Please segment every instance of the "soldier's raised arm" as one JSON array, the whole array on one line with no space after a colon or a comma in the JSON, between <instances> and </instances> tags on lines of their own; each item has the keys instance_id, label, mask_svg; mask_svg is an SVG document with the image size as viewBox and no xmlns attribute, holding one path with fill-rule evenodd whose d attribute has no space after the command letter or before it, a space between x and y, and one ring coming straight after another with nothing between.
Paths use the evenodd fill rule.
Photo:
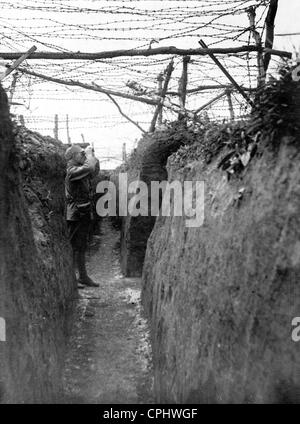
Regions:
<instances>
[{"instance_id":1,"label":"soldier's raised arm","mask_svg":"<svg viewBox=\"0 0 300 424\"><path fill-rule=\"evenodd\" d=\"M78 145L74 145L67 149L65 156L68 163L67 168L67 176L71 182L72 181L79 180L89 175L94 173L97 161L97 159L89 154L87 157L85 150Z\"/></svg>"}]
</instances>

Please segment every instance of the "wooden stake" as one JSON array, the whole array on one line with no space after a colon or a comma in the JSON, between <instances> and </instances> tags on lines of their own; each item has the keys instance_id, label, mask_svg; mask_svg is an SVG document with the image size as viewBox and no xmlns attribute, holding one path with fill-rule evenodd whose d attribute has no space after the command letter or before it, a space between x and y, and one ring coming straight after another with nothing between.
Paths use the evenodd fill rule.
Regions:
<instances>
[{"instance_id":1,"label":"wooden stake","mask_svg":"<svg viewBox=\"0 0 300 424\"><path fill-rule=\"evenodd\" d=\"M183 59L183 65L182 74L179 82L178 91L180 106L183 110L185 107L187 91L188 73L188 64L190 60L190 56L184 56Z\"/></svg>"},{"instance_id":2,"label":"wooden stake","mask_svg":"<svg viewBox=\"0 0 300 424\"><path fill-rule=\"evenodd\" d=\"M122 160L125 165L126 162L126 143L123 143L122 150Z\"/></svg>"},{"instance_id":3,"label":"wooden stake","mask_svg":"<svg viewBox=\"0 0 300 424\"><path fill-rule=\"evenodd\" d=\"M25 126L25 122L24 117L25 116L21 115L19 117L20 122L22 126Z\"/></svg>"},{"instance_id":4,"label":"wooden stake","mask_svg":"<svg viewBox=\"0 0 300 424\"><path fill-rule=\"evenodd\" d=\"M59 115L55 114L54 121L54 136L55 140L59 141L58 140L58 116Z\"/></svg>"},{"instance_id":5,"label":"wooden stake","mask_svg":"<svg viewBox=\"0 0 300 424\"><path fill-rule=\"evenodd\" d=\"M149 132L154 132L158 115L159 115L160 111L163 107L164 98L165 98L169 82L174 68L173 64L174 66L173 58L166 69L166 73L165 80L164 82L160 100L156 108L149 130Z\"/></svg>"},{"instance_id":6,"label":"wooden stake","mask_svg":"<svg viewBox=\"0 0 300 424\"><path fill-rule=\"evenodd\" d=\"M25 53L20 56L12 65L8 67L4 74L0 76L0 80L2 81L3 80L12 72L26 59L37 49L35 46L33 46Z\"/></svg>"},{"instance_id":7,"label":"wooden stake","mask_svg":"<svg viewBox=\"0 0 300 424\"><path fill-rule=\"evenodd\" d=\"M234 121L235 118L233 106L232 102L231 91L232 90L228 89L227 88L226 93L228 104L230 116L231 121Z\"/></svg>"},{"instance_id":8,"label":"wooden stake","mask_svg":"<svg viewBox=\"0 0 300 424\"><path fill-rule=\"evenodd\" d=\"M67 113L66 118L66 124L67 134L67 138L68 144L71 144L71 140L69 132L69 117Z\"/></svg>"},{"instance_id":9,"label":"wooden stake","mask_svg":"<svg viewBox=\"0 0 300 424\"><path fill-rule=\"evenodd\" d=\"M18 76L17 72L13 75L13 79L10 91L9 105L10 104L11 106L13 98L16 86L16 84Z\"/></svg>"},{"instance_id":10,"label":"wooden stake","mask_svg":"<svg viewBox=\"0 0 300 424\"><path fill-rule=\"evenodd\" d=\"M160 73L157 78L158 84L158 94L161 98L162 94L162 87L163 79L163 75L164 74ZM162 123L163 112L162 107L161 109L158 116L158 124L161 125Z\"/></svg>"}]
</instances>

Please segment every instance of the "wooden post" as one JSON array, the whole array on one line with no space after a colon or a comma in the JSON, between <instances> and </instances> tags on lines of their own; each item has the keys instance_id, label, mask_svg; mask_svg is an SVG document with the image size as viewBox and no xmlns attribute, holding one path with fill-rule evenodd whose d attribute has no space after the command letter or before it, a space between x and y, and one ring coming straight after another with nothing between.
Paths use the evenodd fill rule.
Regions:
<instances>
[{"instance_id":1,"label":"wooden post","mask_svg":"<svg viewBox=\"0 0 300 424\"><path fill-rule=\"evenodd\" d=\"M9 106L10 104L11 106L13 98L16 86L16 84L18 76L17 72L13 75L13 79L12 84L10 90Z\"/></svg>"},{"instance_id":2,"label":"wooden post","mask_svg":"<svg viewBox=\"0 0 300 424\"><path fill-rule=\"evenodd\" d=\"M160 100L155 110L153 118L150 125L149 132L154 132L156 124L157 118L163 106L164 99L166 94L169 82L174 68L173 64L174 66L173 58L166 69L166 75L164 83Z\"/></svg>"},{"instance_id":3,"label":"wooden post","mask_svg":"<svg viewBox=\"0 0 300 424\"><path fill-rule=\"evenodd\" d=\"M67 138L68 144L71 144L71 140L69 132L69 117L67 113L66 118L66 122Z\"/></svg>"},{"instance_id":4,"label":"wooden post","mask_svg":"<svg viewBox=\"0 0 300 424\"><path fill-rule=\"evenodd\" d=\"M126 143L123 143L122 150L122 160L125 165L126 162Z\"/></svg>"},{"instance_id":5,"label":"wooden post","mask_svg":"<svg viewBox=\"0 0 300 424\"><path fill-rule=\"evenodd\" d=\"M164 74L160 73L157 78L158 84L158 94L161 98L162 94L162 91L163 75ZM163 112L162 107L158 115L158 124L161 125L162 123Z\"/></svg>"},{"instance_id":6,"label":"wooden post","mask_svg":"<svg viewBox=\"0 0 300 424\"><path fill-rule=\"evenodd\" d=\"M21 125L25 126L25 122L24 117L23 115L19 115L19 118Z\"/></svg>"},{"instance_id":7,"label":"wooden post","mask_svg":"<svg viewBox=\"0 0 300 424\"><path fill-rule=\"evenodd\" d=\"M233 122L235 118L234 111L232 101L231 93L232 93L230 89L226 89L226 93L228 104L230 115L231 122L232 120Z\"/></svg>"},{"instance_id":8,"label":"wooden post","mask_svg":"<svg viewBox=\"0 0 300 424\"><path fill-rule=\"evenodd\" d=\"M58 116L59 115L55 114L54 121L54 136L55 140L59 141L58 140Z\"/></svg>"},{"instance_id":9,"label":"wooden post","mask_svg":"<svg viewBox=\"0 0 300 424\"><path fill-rule=\"evenodd\" d=\"M183 59L183 66L182 73L181 77L179 81L178 92L179 100L181 109L184 110L186 101L187 88L188 76L188 64L190 60L190 56L184 56Z\"/></svg>"}]
</instances>

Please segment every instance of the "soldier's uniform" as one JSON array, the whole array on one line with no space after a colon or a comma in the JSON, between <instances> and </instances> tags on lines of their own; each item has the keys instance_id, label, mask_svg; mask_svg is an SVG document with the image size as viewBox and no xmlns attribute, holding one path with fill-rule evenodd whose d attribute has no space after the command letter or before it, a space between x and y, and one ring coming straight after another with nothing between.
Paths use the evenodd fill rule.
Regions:
<instances>
[{"instance_id":1,"label":"soldier's uniform","mask_svg":"<svg viewBox=\"0 0 300 424\"><path fill-rule=\"evenodd\" d=\"M85 263L85 254L87 245L88 234L93 212L92 205L93 197L91 177L94 175L95 166L86 157L83 164L79 164L74 160L73 153L85 155L84 150L77 146L73 146L66 151L66 157L68 161L67 168L67 172L65 180L65 193L67 206L66 217L69 233L70 241L73 249L74 261L75 266L77 265L79 276L78 283L82 285L95 286L99 285L93 282L87 274Z\"/></svg>"}]
</instances>

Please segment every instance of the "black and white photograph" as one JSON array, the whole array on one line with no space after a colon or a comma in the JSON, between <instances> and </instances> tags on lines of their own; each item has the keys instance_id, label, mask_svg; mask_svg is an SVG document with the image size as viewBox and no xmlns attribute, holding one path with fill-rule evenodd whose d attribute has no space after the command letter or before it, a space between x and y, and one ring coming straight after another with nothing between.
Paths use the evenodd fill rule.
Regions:
<instances>
[{"instance_id":1,"label":"black and white photograph","mask_svg":"<svg viewBox=\"0 0 300 424\"><path fill-rule=\"evenodd\" d=\"M258 405L300 404L300 0L0 0L0 409L9 405L63 405L76 417L75 405L90 405L78 422L176 420L203 421L203 405L234 405Z\"/></svg>"}]
</instances>

